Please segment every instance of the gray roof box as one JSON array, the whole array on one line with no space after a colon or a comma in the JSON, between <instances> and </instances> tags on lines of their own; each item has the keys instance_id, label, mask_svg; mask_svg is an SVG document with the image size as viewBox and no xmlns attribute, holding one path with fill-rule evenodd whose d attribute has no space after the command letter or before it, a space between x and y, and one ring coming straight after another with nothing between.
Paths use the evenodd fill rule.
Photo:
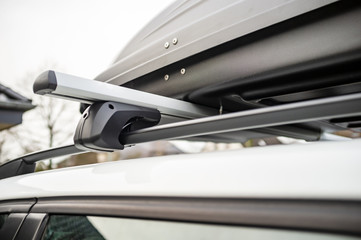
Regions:
<instances>
[{"instance_id":1,"label":"gray roof box","mask_svg":"<svg viewBox=\"0 0 361 240\"><path fill-rule=\"evenodd\" d=\"M298 0L294 1L274 0L267 1L257 0L227 0L221 1L177 0L162 12L138 33L118 56L113 64L95 79L139 90L179 99L229 112L239 111L315 99L361 92L361 71L359 67L361 63L361 4L357 1L340 1L326 0L306 1ZM345 118L308 124L300 128L316 129L315 133L327 131L332 132L344 129L345 126L354 126L353 130L361 130L359 125L352 124L346 119ZM293 129L284 132L297 132Z\"/></svg>"},{"instance_id":2,"label":"gray roof box","mask_svg":"<svg viewBox=\"0 0 361 240\"><path fill-rule=\"evenodd\" d=\"M275 0L271 1L253 0L228 0L220 1L180 0L173 3L142 29L129 43L118 56L112 66L98 76L97 80L109 82L120 85L184 59L233 40L303 14L335 2L331 0L325 1L293 1ZM329 34L324 34L324 39L319 40L319 45L308 49L309 44L316 44L312 40L304 41L303 36L296 36L302 32L295 32L294 37L288 41L295 40L293 47L302 48L303 54L296 59L288 55L297 55L289 52L288 45L282 46L287 50L286 54L282 52L275 57L270 49L264 49L263 61L276 61L279 56L295 63L309 58L334 53L329 49L332 43L326 44L323 40L329 39ZM245 74L251 74L255 71L270 69L282 64L278 61L270 66L264 66L260 69L249 66L257 60L253 55L248 64L239 65L243 68L247 68ZM270 43L275 52L280 46L270 39L266 39L263 45ZM259 48L256 44L248 47L248 51ZM342 44L352 48L350 40ZM320 46L319 53L309 54ZM313 39L319 39L317 34ZM245 55L245 60L249 58Z\"/></svg>"}]
</instances>

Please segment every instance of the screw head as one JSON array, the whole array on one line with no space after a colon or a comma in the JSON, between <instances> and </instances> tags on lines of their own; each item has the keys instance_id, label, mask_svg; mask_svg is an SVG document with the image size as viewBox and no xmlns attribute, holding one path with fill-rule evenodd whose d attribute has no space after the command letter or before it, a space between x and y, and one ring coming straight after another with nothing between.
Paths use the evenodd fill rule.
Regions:
<instances>
[{"instance_id":1,"label":"screw head","mask_svg":"<svg viewBox=\"0 0 361 240\"><path fill-rule=\"evenodd\" d=\"M180 71L180 72L183 76L186 72L185 68L182 68Z\"/></svg>"},{"instance_id":2,"label":"screw head","mask_svg":"<svg viewBox=\"0 0 361 240\"><path fill-rule=\"evenodd\" d=\"M165 82L166 81L169 80L169 75L167 73L164 77Z\"/></svg>"},{"instance_id":3,"label":"screw head","mask_svg":"<svg viewBox=\"0 0 361 240\"><path fill-rule=\"evenodd\" d=\"M168 49L170 45L169 42L166 42L164 45L165 48Z\"/></svg>"},{"instance_id":4,"label":"screw head","mask_svg":"<svg viewBox=\"0 0 361 240\"><path fill-rule=\"evenodd\" d=\"M178 39L176 38L175 37L172 41L173 45L176 45L178 43Z\"/></svg>"}]
</instances>

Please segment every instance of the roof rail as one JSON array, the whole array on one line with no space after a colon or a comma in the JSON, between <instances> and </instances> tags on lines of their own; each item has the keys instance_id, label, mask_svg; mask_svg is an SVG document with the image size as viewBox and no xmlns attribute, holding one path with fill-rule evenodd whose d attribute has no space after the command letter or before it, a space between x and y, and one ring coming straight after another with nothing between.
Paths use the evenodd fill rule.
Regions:
<instances>
[{"instance_id":1,"label":"roof rail","mask_svg":"<svg viewBox=\"0 0 361 240\"><path fill-rule=\"evenodd\" d=\"M29 173L34 172L35 168L35 163L38 161L44 160L55 157L70 155L80 153L85 151L75 147L75 145L61 146L63 147L52 148L45 150L28 154L23 156L7 162L0 166L0 179L2 179L14 176L21 175Z\"/></svg>"},{"instance_id":2,"label":"roof rail","mask_svg":"<svg viewBox=\"0 0 361 240\"><path fill-rule=\"evenodd\" d=\"M37 79L34 85L34 91L88 102L95 102L85 111L74 136L75 145L71 145L47 150L23 156L0 166L0 179L27 173L34 171L36 161L43 160L49 158L88 151L111 151L140 143L158 140L188 138L213 134L277 126L346 117L361 116L361 93L319 99L249 110L221 115L204 117L206 115L211 113L205 108L199 108L204 110L198 115L199 119L195 119L155 126L160 121L160 114L158 110L150 107L157 107L156 104L161 103L160 109L163 117L168 117L172 115L179 120L185 118L194 118L197 114L197 105L165 97L140 92L138 96L148 96L156 102L150 102L146 99L136 99L130 94L127 104L117 102L119 91L135 93L133 89L128 89L105 83L96 82L92 85L91 90L81 90L80 86L74 89L69 82L65 81L68 86L53 83L53 72L47 72L49 82ZM147 107L141 107L128 104L130 103L140 104L147 101ZM170 104L175 102L175 106L165 106L161 99ZM92 97L92 91L96 91L97 86L99 91ZM59 84L59 76L64 76L57 74L55 79ZM101 100L108 90L110 95ZM92 82L92 80L79 79L83 82ZM116 102L103 102L109 99ZM69 75L64 75L68 81ZM176 110L180 105L181 111Z\"/></svg>"}]
</instances>

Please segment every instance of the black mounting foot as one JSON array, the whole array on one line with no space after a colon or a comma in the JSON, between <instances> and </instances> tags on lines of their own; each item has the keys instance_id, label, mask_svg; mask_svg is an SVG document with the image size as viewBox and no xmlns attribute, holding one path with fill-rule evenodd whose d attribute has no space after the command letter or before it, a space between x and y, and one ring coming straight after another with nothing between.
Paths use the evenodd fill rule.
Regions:
<instances>
[{"instance_id":1,"label":"black mounting foot","mask_svg":"<svg viewBox=\"0 0 361 240\"><path fill-rule=\"evenodd\" d=\"M124 149L124 145L119 140L121 133L128 132L156 125L159 123L161 116L158 110L131 105L113 102L103 102L101 103L95 103L88 107L84 112L75 132L74 141L77 148L85 150L94 150L105 151L120 150Z\"/></svg>"}]
</instances>

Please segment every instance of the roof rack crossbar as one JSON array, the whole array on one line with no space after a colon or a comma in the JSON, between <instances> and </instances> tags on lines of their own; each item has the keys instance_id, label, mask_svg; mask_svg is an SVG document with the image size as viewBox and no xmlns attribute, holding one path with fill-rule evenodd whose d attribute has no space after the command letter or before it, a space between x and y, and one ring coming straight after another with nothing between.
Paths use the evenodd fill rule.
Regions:
<instances>
[{"instance_id":1,"label":"roof rack crossbar","mask_svg":"<svg viewBox=\"0 0 361 240\"><path fill-rule=\"evenodd\" d=\"M49 70L41 74L35 81L33 87L34 93L42 95L49 95L51 96L89 104L108 101L155 109L159 110L162 115L162 121L167 122L172 122L209 116L218 114L218 111L214 109L167 97L140 91L128 88L94 80L83 78L62 73Z\"/></svg>"},{"instance_id":2,"label":"roof rack crossbar","mask_svg":"<svg viewBox=\"0 0 361 240\"><path fill-rule=\"evenodd\" d=\"M244 130L248 130L260 128L277 126L289 124L302 123L335 118L361 115L361 93L347 95L307 101L288 104L225 114L224 115L214 116L174 123L147 128L124 134L119 138L124 145L130 145L158 140L189 138L197 136Z\"/></svg>"},{"instance_id":3,"label":"roof rack crossbar","mask_svg":"<svg viewBox=\"0 0 361 240\"><path fill-rule=\"evenodd\" d=\"M307 101L270 107L239 112L197 119L151 127L127 133L122 133L119 139L120 143L126 146L146 142L158 140L186 138L192 137L232 131L245 130L289 124L307 122L328 119L361 115L361 93L355 94ZM79 149L74 145L70 145L33 153L15 159L0 166L0 179L33 172L35 168L35 162L55 157L85 152L85 150Z\"/></svg>"}]
</instances>

